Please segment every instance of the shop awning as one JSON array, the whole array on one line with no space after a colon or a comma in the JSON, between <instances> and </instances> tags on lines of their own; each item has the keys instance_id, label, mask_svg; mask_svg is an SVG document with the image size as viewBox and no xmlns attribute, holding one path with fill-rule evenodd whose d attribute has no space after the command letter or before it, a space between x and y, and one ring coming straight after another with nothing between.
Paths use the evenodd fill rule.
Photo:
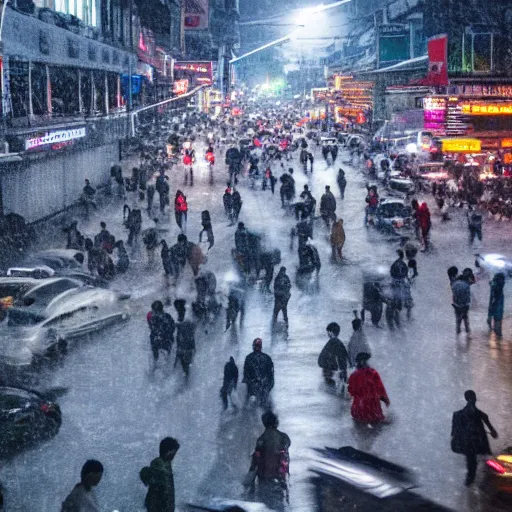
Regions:
<instances>
[{"instance_id":1,"label":"shop awning","mask_svg":"<svg viewBox=\"0 0 512 512\"><path fill-rule=\"evenodd\" d=\"M373 71L373 73L380 73L398 71L405 71L412 70L421 69L425 68L424 63L428 63L428 55L422 55L424 56L417 57L403 61L393 65Z\"/></svg>"}]
</instances>

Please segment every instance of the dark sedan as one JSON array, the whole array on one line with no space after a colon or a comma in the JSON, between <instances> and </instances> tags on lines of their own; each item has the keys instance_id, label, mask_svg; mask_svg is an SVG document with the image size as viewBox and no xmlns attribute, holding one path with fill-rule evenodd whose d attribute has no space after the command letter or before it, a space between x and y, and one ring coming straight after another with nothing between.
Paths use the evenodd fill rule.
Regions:
<instances>
[{"instance_id":1,"label":"dark sedan","mask_svg":"<svg viewBox=\"0 0 512 512\"><path fill-rule=\"evenodd\" d=\"M41 394L36 392L14 387L0 387L0 454L7 454L17 451L38 441L52 438L58 433L62 420L61 411L57 403Z\"/></svg>"}]
</instances>

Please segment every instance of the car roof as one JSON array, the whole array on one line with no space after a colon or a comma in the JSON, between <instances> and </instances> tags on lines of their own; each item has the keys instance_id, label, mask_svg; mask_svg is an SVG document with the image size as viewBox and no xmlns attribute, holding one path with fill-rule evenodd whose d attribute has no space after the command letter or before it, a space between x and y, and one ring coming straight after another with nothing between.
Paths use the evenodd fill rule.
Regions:
<instances>
[{"instance_id":1,"label":"car roof","mask_svg":"<svg viewBox=\"0 0 512 512\"><path fill-rule=\"evenodd\" d=\"M33 285L34 287L41 284L41 280L29 277L13 277L9 276L7 277L0 277L0 285L6 285L17 284L22 285L26 284Z\"/></svg>"},{"instance_id":2,"label":"car roof","mask_svg":"<svg viewBox=\"0 0 512 512\"><path fill-rule=\"evenodd\" d=\"M389 204L400 204L404 206L408 206L405 200L399 198L395 198L391 197L389 198L382 198L379 206L383 206Z\"/></svg>"},{"instance_id":3,"label":"car roof","mask_svg":"<svg viewBox=\"0 0 512 512\"><path fill-rule=\"evenodd\" d=\"M58 282L63 281L61 282L68 281L71 283L75 283L77 288L81 287L83 284L79 280L66 277L52 277L42 280L36 280L38 285L31 289L27 294L32 294L37 293L44 288L48 288L52 285Z\"/></svg>"}]
</instances>

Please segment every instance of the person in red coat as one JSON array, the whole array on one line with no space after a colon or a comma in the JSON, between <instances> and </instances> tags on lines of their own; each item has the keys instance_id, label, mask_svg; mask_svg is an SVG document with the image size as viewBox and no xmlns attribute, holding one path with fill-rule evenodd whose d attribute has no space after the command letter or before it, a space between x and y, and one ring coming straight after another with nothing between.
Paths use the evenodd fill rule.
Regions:
<instances>
[{"instance_id":1,"label":"person in red coat","mask_svg":"<svg viewBox=\"0 0 512 512\"><path fill-rule=\"evenodd\" d=\"M352 416L356 421L367 424L374 424L382 422L385 419L382 410L380 402L382 401L389 407L390 402L383 384L377 371L369 367L368 360L372 355L363 352L356 355L356 365L357 369L350 375L348 382L348 393L353 396L353 401L351 411Z\"/></svg>"},{"instance_id":2,"label":"person in red coat","mask_svg":"<svg viewBox=\"0 0 512 512\"><path fill-rule=\"evenodd\" d=\"M416 214L417 219L421 233L421 237L425 250L429 249L428 248L428 239L429 233L431 226L431 217L429 209L427 204L424 201L419 207Z\"/></svg>"}]
</instances>

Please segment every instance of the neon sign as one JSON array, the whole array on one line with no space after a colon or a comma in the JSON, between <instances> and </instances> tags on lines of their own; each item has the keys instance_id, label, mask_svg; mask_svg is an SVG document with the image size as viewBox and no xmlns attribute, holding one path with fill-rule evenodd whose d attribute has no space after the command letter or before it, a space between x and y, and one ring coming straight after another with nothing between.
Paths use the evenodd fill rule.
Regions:
<instances>
[{"instance_id":1,"label":"neon sign","mask_svg":"<svg viewBox=\"0 0 512 512\"><path fill-rule=\"evenodd\" d=\"M485 102L480 102L478 103L472 102L470 103L462 103L461 105L463 114L472 115L512 115L512 102L489 103Z\"/></svg>"},{"instance_id":2,"label":"neon sign","mask_svg":"<svg viewBox=\"0 0 512 512\"><path fill-rule=\"evenodd\" d=\"M44 145L61 143L85 137L86 135L86 128L84 127L72 129L47 132L44 136L28 139L25 140L25 149L28 150L34 149Z\"/></svg>"}]
</instances>

